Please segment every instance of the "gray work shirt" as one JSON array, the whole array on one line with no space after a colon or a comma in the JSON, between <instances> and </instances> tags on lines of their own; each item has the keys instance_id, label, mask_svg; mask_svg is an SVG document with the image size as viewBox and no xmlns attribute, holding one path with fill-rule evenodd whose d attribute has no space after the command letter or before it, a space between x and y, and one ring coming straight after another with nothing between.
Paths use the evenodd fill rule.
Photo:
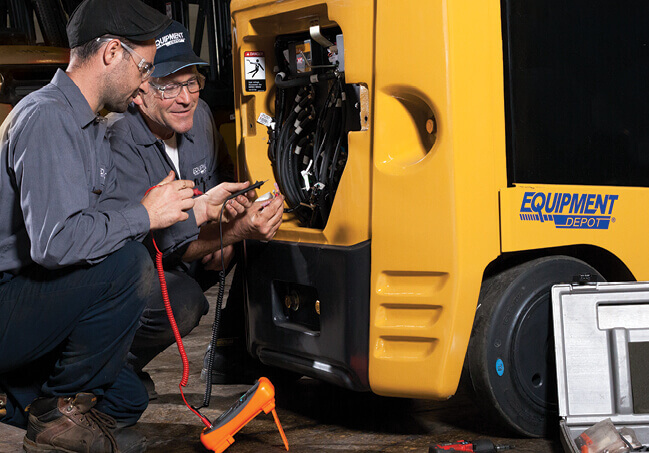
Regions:
<instances>
[{"instance_id":1,"label":"gray work shirt","mask_svg":"<svg viewBox=\"0 0 649 453\"><path fill-rule=\"evenodd\" d=\"M95 264L123 246L126 241L143 237L150 228L148 213L142 204L137 203L114 210L99 210L100 201L114 188L116 175L106 134L106 121L94 113L79 89L64 71L59 70L48 85L21 100L0 127L0 270L14 273L34 262L51 269L78 264Z\"/></svg>"},{"instance_id":2,"label":"gray work shirt","mask_svg":"<svg viewBox=\"0 0 649 453\"><path fill-rule=\"evenodd\" d=\"M163 141L155 137L148 127L136 106L132 104L124 114L109 114L108 134L117 172L118 186L111 199L102 202L113 208L139 200L148 189L163 180L175 167L165 150ZM233 166L222 137L216 129L210 109L204 101L199 99L194 115L192 128L184 134L176 134L177 146L179 157L179 170L181 178L194 181L195 187L205 192L222 182L233 180ZM172 254L176 257L181 257L191 242L197 239L199 231L193 211L189 210L189 219L175 224L165 229L154 232L154 237L157 245L164 255ZM150 248L150 237L144 243Z\"/></svg>"}]
</instances>

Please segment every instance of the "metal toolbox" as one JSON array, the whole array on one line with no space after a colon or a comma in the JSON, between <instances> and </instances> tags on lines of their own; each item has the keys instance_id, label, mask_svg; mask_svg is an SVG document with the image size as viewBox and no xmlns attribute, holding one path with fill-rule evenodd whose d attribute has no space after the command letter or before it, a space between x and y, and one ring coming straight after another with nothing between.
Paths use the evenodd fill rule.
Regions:
<instances>
[{"instance_id":1,"label":"metal toolbox","mask_svg":"<svg viewBox=\"0 0 649 453\"><path fill-rule=\"evenodd\" d=\"M617 428L628 427L634 430L640 442L645 445L649 444L649 282L629 282L625 283L600 283L581 285L562 284L552 287L552 300L561 438L565 451L579 453L574 441L581 433L599 421L610 418Z\"/></svg>"}]
</instances>

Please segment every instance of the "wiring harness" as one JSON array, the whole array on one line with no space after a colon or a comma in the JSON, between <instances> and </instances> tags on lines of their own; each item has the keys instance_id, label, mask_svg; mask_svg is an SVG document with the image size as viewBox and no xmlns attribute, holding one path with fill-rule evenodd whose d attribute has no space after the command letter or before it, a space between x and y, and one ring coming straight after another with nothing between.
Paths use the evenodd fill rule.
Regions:
<instances>
[{"instance_id":1,"label":"wiring harness","mask_svg":"<svg viewBox=\"0 0 649 453\"><path fill-rule=\"evenodd\" d=\"M321 74L301 75L288 79L285 72L276 74L275 121L269 128L269 140L268 157L271 162L275 176L288 206L287 212L293 212L304 227L323 228L329 216L337 187L347 160L347 96L343 73L333 69Z\"/></svg>"}]
</instances>

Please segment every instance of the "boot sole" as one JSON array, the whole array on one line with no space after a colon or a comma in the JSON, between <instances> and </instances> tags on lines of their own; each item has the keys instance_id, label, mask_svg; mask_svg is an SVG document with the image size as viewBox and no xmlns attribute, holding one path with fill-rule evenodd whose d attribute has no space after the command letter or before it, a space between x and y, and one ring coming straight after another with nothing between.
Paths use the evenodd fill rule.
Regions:
<instances>
[{"instance_id":1,"label":"boot sole","mask_svg":"<svg viewBox=\"0 0 649 453\"><path fill-rule=\"evenodd\" d=\"M42 444L38 444L25 437L23 440L23 450L28 453L39 453L43 452L56 453L76 453L73 451L59 448L54 446Z\"/></svg>"},{"instance_id":2,"label":"boot sole","mask_svg":"<svg viewBox=\"0 0 649 453\"><path fill-rule=\"evenodd\" d=\"M49 445L43 444L38 444L30 440L25 437L23 440L23 450L27 453L40 453L44 452L53 453L77 453L74 451L65 449L61 449L57 447ZM134 445L130 448L126 450L119 449L122 452L144 452L146 449L146 440L140 445Z\"/></svg>"}]
</instances>

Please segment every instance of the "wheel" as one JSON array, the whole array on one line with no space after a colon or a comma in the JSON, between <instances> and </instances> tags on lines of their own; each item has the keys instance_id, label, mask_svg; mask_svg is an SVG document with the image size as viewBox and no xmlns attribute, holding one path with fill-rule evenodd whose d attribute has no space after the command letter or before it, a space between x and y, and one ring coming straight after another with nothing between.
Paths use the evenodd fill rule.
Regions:
<instances>
[{"instance_id":1,"label":"wheel","mask_svg":"<svg viewBox=\"0 0 649 453\"><path fill-rule=\"evenodd\" d=\"M479 404L502 425L524 436L541 437L555 431L558 427L556 387L556 373L552 325L550 291L552 285L562 282L571 282L574 276L587 273L597 276L598 281L604 280L596 270L582 261L566 256L554 256L534 260L505 271L484 281L481 289L476 316L467 354L467 361L470 380Z\"/></svg>"}]
</instances>

